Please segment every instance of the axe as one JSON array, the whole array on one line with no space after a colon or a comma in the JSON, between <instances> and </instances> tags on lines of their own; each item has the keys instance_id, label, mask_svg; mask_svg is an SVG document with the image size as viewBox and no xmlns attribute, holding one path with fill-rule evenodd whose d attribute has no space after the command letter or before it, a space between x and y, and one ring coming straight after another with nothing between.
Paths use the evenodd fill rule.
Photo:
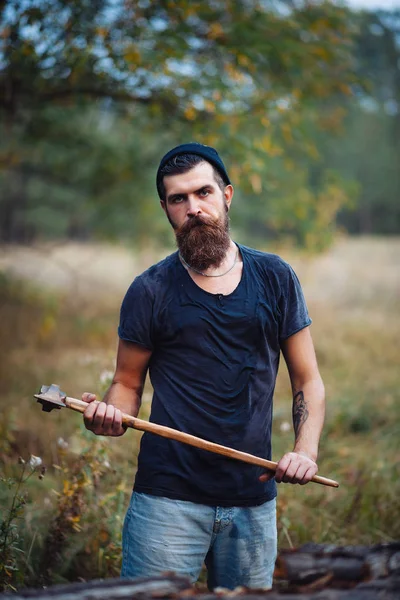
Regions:
<instances>
[{"instance_id":1,"label":"axe","mask_svg":"<svg viewBox=\"0 0 400 600\"><path fill-rule=\"evenodd\" d=\"M139 419L122 412L122 422L127 426L131 428L152 433L166 438L171 439L205 450L247 463L257 465L274 472L276 471L277 463L251 454L205 440L190 434L184 433L174 429ZM39 394L33 395L42 406L42 411L49 412L54 409L68 408L83 414L89 404L81 400L66 396L60 389L58 385L52 384L49 386L42 386ZM337 488L340 485L335 481L315 474L311 481L323 485Z\"/></svg>"}]
</instances>

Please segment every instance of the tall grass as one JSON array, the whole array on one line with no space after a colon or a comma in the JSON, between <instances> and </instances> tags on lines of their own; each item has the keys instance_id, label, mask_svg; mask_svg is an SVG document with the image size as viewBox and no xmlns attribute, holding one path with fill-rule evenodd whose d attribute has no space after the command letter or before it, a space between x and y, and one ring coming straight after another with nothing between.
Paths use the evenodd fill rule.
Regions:
<instances>
[{"instance_id":1,"label":"tall grass","mask_svg":"<svg viewBox=\"0 0 400 600\"><path fill-rule=\"evenodd\" d=\"M84 390L103 392L114 366L118 312L122 291L117 287L112 301L102 302L98 288L81 297L63 288L52 292L45 288L39 291L33 284L2 275L0 282L0 294L2 325L0 329L0 458L2 477L0 488L1 521L8 524L21 467L18 457L28 462L31 455L40 456L47 469L45 477L40 479L35 472L24 485L24 500L12 522L18 532L18 547L9 547L7 557L9 569L3 572L2 586L40 585L60 581L112 576L119 572L122 522L134 477L140 434L132 431L117 439L97 438L85 430L80 416L66 411L43 413L31 397L43 383L58 383L69 395L79 397ZM398 291L394 270L399 241L367 240L343 241L325 255L315 258L280 253L295 266L303 284L314 323L312 329L321 371L327 388L328 410L319 459L320 474L340 480L340 488L336 490L312 484L303 487L280 484L279 489L278 518L280 547L295 546L307 541L341 544L363 544L400 539L399 499L400 495L399 426L399 378L397 366L399 352L400 322L395 298ZM282 364L277 383L273 429L273 459L292 448L291 397L286 367ZM147 383L141 416L147 418L151 389ZM128 285L133 274L126 272L124 285Z\"/></svg>"}]
</instances>

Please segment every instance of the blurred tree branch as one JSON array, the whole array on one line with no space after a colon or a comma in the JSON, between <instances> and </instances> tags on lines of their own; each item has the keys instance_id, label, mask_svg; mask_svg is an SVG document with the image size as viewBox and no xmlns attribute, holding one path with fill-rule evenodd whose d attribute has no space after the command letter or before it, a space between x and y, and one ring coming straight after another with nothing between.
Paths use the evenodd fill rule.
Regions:
<instances>
[{"instance_id":1,"label":"blurred tree branch","mask_svg":"<svg viewBox=\"0 0 400 600\"><path fill-rule=\"evenodd\" d=\"M312 240L325 237L325 228L334 229L336 214L354 193L322 160L319 131L340 132L353 97L365 94L364 70L360 68L357 45L360 17L349 9L329 3L228 0L158 1L114 0L10 0L1 4L0 31L0 125L2 166L0 188L7 190L3 202L8 218L0 223L0 239L30 239L46 229L44 214L37 205L50 210L60 218L60 231L68 231L68 220L76 221L76 215L66 215L80 209L79 198L86 198L86 211L78 211L85 230L98 231L98 223L126 230L128 220L117 213L130 209L135 216L135 231L140 231L140 224L163 230L149 203L153 195L152 168L164 149L183 139L195 139L218 147L227 161L235 183L240 182L238 221L241 227L264 227L263 231L294 232L299 243L315 245ZM258 197L259 215L248 215L244 197ZM81 191L76 198L66 191L70 188ZM114 218L105 218L107 208ZM30 224L24 234L24 221Z\"/></svg>"}]
</instances>

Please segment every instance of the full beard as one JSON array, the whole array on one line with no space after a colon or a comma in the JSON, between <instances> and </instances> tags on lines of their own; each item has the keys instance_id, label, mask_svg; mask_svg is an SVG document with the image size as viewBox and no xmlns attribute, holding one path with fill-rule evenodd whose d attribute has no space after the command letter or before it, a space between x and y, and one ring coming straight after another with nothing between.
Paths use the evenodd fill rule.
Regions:
<instances>
[{"instance_id":1,"label":"full beard","mask_svg":"<svg viewBox=\"0 0 400 600\"><path fill-rule=\"evenodd\" d=\"M210 267L218 268L223 261L230 246L229 225L227 209L224 214L218 221L205 220L198 216L194 216L186 223L182 227L175 229L175 233L178 247L181 255L186 263L195 270L203 272Z\"/></svg>"}]
</instances>

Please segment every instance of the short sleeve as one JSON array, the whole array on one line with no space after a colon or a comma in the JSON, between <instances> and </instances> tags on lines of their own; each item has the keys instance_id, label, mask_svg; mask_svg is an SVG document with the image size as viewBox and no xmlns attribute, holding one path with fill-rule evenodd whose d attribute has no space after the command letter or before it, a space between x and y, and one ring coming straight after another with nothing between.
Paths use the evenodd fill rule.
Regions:
<instances>
[{"instance_id":1,"label":"short sleeve","mask_svg":"<svg viewBox=\"0 0 400 600\"><path fill-rule=\"evenodd\" d=\"M150 296L142 282L139 276L133 282L127 292L122 303L120 313L120 321L118 329L118 334L121 339L142 345L153 351L152 329L153 313L153 303Z\"/></svg>"},{"instance_id":2,"label":"short sleeve","mask_svg":"<svg viewBox=\"0 0 400 600\"><path fill-rule=\"evenodd\" d=\"M285 262L286 269L282 274L282 279L280 283L281 289L281 293L278 305L279 311L279 337L281 342L302 329L310 325L313 322L309 316L307 307L300 283L293 269Z\"/></svg>"}]
</instances>

